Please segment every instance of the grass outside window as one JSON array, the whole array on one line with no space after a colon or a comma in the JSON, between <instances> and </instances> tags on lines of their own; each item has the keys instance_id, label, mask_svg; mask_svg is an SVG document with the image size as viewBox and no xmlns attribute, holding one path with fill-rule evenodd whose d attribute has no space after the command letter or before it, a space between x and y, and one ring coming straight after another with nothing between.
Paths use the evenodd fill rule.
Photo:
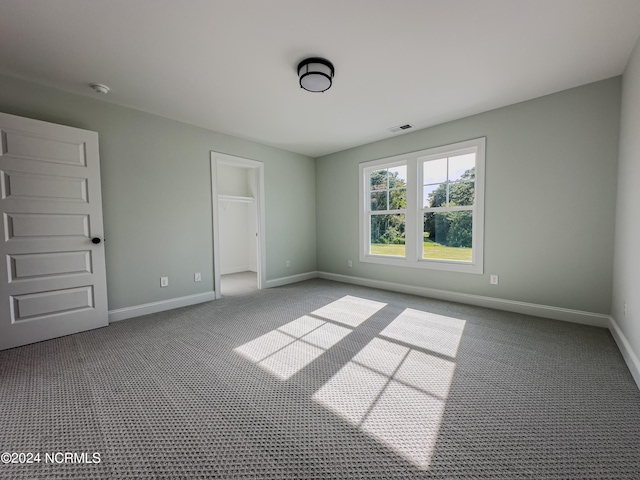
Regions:
<instances>
[{"instance_id":1,"label":"grass outside window","mask_svg":"<svg viewBox=\"0 0 640 480\"><path fill-rule=\"evenodd\" d=\"M434 242L425 241L423 245L423 258L428 259L463 261L471 262L472 258L472 248L458 247L452 247L444 246ZM405 257L405 244L371 244L371 255L398 256Z\"/></svg>"}]
</instances>

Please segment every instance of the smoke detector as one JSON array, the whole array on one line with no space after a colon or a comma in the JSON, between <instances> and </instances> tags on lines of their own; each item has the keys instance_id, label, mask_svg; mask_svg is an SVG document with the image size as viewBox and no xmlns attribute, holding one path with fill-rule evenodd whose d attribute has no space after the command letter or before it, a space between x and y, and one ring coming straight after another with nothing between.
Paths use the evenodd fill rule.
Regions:
<instances>
[{"instance_id":1,"label":"smoke detector","mask_svg":"<svg viewBox=\"0 0 640 480\"><path fill-rule=\"evenodd\" d=\"M105 94L105 95L110 91L109 87L103 84L90 84L91 88L97 93Z\"/></svg>"}]
</instances>

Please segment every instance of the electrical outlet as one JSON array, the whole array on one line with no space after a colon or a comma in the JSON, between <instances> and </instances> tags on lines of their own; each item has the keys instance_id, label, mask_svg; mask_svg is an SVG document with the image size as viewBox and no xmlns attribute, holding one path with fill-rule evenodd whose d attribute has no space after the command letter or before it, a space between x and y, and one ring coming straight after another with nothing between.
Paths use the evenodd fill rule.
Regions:
<instances>
[{"instance_id":1,"label":"electrical outlet","mask_svg":"<svg viewBox=\"0 0 640 480\"><path fill-rule=\"evenodd\" d=\"M168 287L169 283L169 281L168 277L161 277L160 280L160 286L163 287Z\"/></svg>"},{"instance_id":2,"label":"electrical outlet","mask_svg":"<svg viewBox=\"0 0 640 480\"><path fill-rule=\"evenodd\" d=\"M288 268L290 268L291 264L289 260L288 259L285 263L285 267Z\"/></svg>"},{"instance_id":3,"label":"electrical outlet","mask_svg":"<svg viewBox=\"0 0 640 480\"><path fill-rule=\"evenodd\" d=\"M499 281L499 279L498 275L490 275L490 284L493 285L498 285Z\"/></svg>"},{"instance_id":4,"label":"electrical outlet","mask_svg":"<svg viewBox=\"0 0 640 480\"><path fill-rule=\"evenodd\" d=\"M348 268L352 268L353 267L353 263L352 260L348 260L347 264Z\"/></svg>"},{"instance_id":5,"label":"electrical outlet","mask_svg":"<svg viewBox=\"0 0 640 480\"><path fill-rule=\"evenodd\" d=\"M201 282L202 279L201 272L198 272L194 273L194 282Z\"/></svg>"}]
</instances>

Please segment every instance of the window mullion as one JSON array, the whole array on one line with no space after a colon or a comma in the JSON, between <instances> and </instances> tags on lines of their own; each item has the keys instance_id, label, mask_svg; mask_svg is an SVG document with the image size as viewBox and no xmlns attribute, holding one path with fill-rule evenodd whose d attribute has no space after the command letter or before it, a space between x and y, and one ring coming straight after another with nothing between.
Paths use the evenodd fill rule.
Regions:
<instances>
[{"instance_id":1,"label":"window mullion","mask_svg":"<svg viewBox=\"0 0 640 480\"><path fill-rule=\"evenodd\" d=\"M407 210L405 209L399 209L395 210L374 210L369 212L369 214L373 216L378 215L386 215L401 214L405 214L406 216Z\"/></svg>"},{"instance_id":2,"label":"window mullion","mask_svg":"<svg viewBox=\"0 0 640 480\"><path fill-rule=\"evenodd\" d=\"M417 219L419 207L419 180L418 163L417 159L409 159L407 162L407 187L406 191L407 201L407 211L405 219L405 234L406 260L409 262L416 262L418 258L418 245L417 241L418 233L418 227L419 223Z\"/></svg>"},{"instance_id":3,"label":"window mullion","mask_svg":"<svg viewBox=\"0 0 640 480\"><path fill-rule=\"evenodd\" d=\"M463 206L441 207L427 207L421 209L421 213L431 213L429 212L440 213L454 212L465 211L475 211L475 206L471 205L472 206Z\"/></svg>"},{"instance_id":4,"label":"window mullion","mask_svg":"<svg viewBox=\"0 0 640 480\"><path fill-rule=\"evenodd\" d=\"M390 194L391 196L390 187L389 176L389 171L387 168L386 179L386 210L390 210Z\"/></svg>"}]
</instances>

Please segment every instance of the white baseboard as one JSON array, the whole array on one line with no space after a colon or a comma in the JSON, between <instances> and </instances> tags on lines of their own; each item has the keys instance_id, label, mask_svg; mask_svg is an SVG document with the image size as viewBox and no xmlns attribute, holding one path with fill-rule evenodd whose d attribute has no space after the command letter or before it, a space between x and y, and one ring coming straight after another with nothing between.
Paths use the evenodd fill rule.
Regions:
<instances>
[{"instance_id":1,"label":"white baseboard","mask_svg":"<svg viewBox=\"0 0 640 480\"><path fill-rule=\"evenodd\" d=\"M220 274L223 275L239 273L250 271L255 272L257 268L247 265L245 266L233 267L221 268Z\"/></svg>"},{"instance_id":2,"label":"white baseboard","mask_svg":"<svg viewBox=\"0 0 640 480\"><path fill-rule=\"evenodd\" d=\"M556 307L483 296L429 288L363 278L325 272L317 272L317 276L324 279L393 291L460 303L473 305L518 313L605 328L609 327L609 316L607 315Z\"/></svg>"},{"instance_id":3,"label":"white baseboard","mask_svg":"<svg viewBox=\"0 0 640 480\"><path fill-rule=\"evenodd\" d=\"M264 288L271 288L285 285L299 282L312 279L318 277L318 272L314 271L300 274L269 280L265 282Z\"/></svg>"},{"instance_id":4,"label":"white baseboard","mask_svg":"<svg viewBox=\"0 0 640 480\"><path fill-rule=\"evenodd\" d=\"M629 342L613 317L609 317L610 324L609 329L618 347L621 352L634 379L640 389L640 361L634 352Z\"/></svg>"},{"instance_id":5,"label":"white baseboard","mask_svg":"<svg viewBox=\"0 0 640 480\"><path fill-rule=\"evenodd\" d=\"M206 292L202 293L186 296L145 304L108 311L109 323L123 320L144 315L150 314L210 301L215 300L215 292Z\"/></svg>"}]
</instances>

